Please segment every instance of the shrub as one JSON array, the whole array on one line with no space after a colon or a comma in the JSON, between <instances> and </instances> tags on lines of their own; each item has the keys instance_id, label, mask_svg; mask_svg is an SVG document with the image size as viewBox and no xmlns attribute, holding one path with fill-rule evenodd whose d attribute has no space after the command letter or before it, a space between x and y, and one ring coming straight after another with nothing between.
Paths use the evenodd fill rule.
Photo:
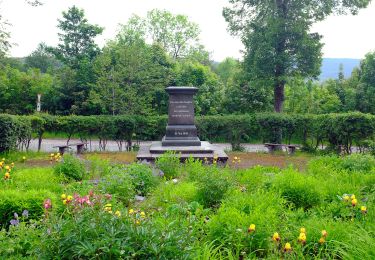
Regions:
<instances>
[{"instance_id":1,"label":"shrub","mask_svg":"<svg viewBox=\"0 0 375 260\"><path fill-rule=\"evenodd\" d=\"M212 216L208 224L208 239L217 245L221 245L228 249L239 258L240 255L249 256L249 259L256 257L264 259L270 247L270 236L282 225L280 217L286 209L283 208L284 200L279 195L273 192L265 192L261 190L249 193L243 192L236 190L223 200L222 205L218 210L217 214ZM248 229L251 224L255 224L256 230L249 234Z\"/></svg>"},{"instance_id":2,"label":"shrub","mask_svg":"<svg viewBox=\"0 0 375 260\"><path fill-rule=\"evenodd\" d=\"M274 183L274 187L280 192L282 196L296 208L302 208L306 210L314 206L318 205L321 201L321 194L319 190L319 183L314 177L304 175L290 168L283 171L275 177Z\"/></svg>"},{"instance_id":3,"label":"shrub","mask_svg":"<svg viewBox=\"0 0 375 260\"><path fill-rule=\"evenodd\" d=\"M180 162L179 156L176 153L172 152L166 152L156 160L156 166L164 173L164 177L167 179L172 179L178 176L179 172Z\"/></svg>"},{"instance_id":4,"label":"shrub","mask_svg":"<svg viewBox=\"0 0 375 260\"><path fill-rule=\"evenodd\" d=\"M155 176L153 175L152 170L148 165L138 163L134 163L126 167L126 172L131 175L133 185L137 194L143 196L147 195L156 185L157 184L157 180Z\"/></svg>"},{"instance_id":5,"label":"shrub","mask_svg":"<svg viewBox=\"0 0 375 260\"><path fill-rule=\"evenodd\" d=\"M353 154L343 158L341 163L340 165L342 169L347 170L352 172L356 171L358 172L369 173L375 166L375 161L374 157L370 155Z\"/></svg>"},{"instance_id":6,"label":"shrub","mask_svg":"<svg viewBox=\"0 0 375 260\"><path fill-rule=\"evenodd\" d=\"M78 158L68 154L67 154L63 156L63 160L55 166L54 170L56 174L66 177L67 179L71 179L75 180L80 181L85 177L86 173L86 171L84 163L79 159Z\"/></svg>"},{"instance_id":7,"label":"shrub","mask_svg":"<svg viewBox=\"0 0 375 260\"><path fill-rule=\"evenodd\" d=\"M63 259L165 259L192 259L193 249L192 245L196 242L196 237L191 234L191 228L195 226L199 222L194 216L188 217L188 214L182 215L172 212L155 214L152 218L141 218L137 215L127 215L123 212L122 216L118 217L113 214L92 208L86 208L76 213L71 217L51 216L48 221L49 235L42 236L42 245L40 258L45 259L52 259L58 256Z\"/></svg>"},{"instance_id":8,"label":"shrub","mask_svg":"<svg viewBox=\"0 0 375 260\"><path fill-rule=\"evenodd\" d=\"M224 197L226 193L229 189L231 185L231 183L227 177L221 173L217 171L208 171L200 177L198 181L198 185L197 198L198 202L199 202L206 207L218 207L221 201Z\"/></svg>"},{"instance_id":9,"label":"shrub","mask_svg":"<svg viewBox=\"0 0 375 260\"><path fill-rule=\"evenodd\" d=\"M15 117L8 115L0 114L0 152L3 152L11 150L16 148L17 140L18 140L17 129L17 123Z\"/></svg>"},{"instance_id":10,"label":"shrub","mask_svg":"<svg viewBox=\"0 0 375 260\"><path fill-rule=\"evenodd\" d=\"M10 223L9 221L14 218L14 213L21 214L24 210L28 210L30 219L34 219L39 220L44 213L43 202L49 197L52 201L52 206L55 207L56 201L56 195L46 190L34 190L22 191L10 189L11 190L0 190L0 227L8 227Z\"/></svg>"},{"instance_id":11,"label":"shrub","mask_svg":"<svg viewBox=\"0 0 375 260\"><path fill-rule=\"evenodd\" d=\"M135 192L131 176L124 171L123 169L119 168L113 168L108 176L105 177L99 182L98 187L102 192L107 193L113 195L124 203L127 204L134 199Z\"/></svg>"}]
</instances>

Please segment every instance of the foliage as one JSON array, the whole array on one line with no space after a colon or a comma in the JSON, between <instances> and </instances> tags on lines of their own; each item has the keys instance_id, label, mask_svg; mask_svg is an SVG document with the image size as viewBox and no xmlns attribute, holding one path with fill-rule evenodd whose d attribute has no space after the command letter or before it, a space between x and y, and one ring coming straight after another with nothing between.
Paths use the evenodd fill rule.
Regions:
<instances>
[{"instance_id":1,"label":"foliage","mask_svg":"<svg viewBox=\"0 0 375 260\"><path fill-rule=\"evenodd\" d=\"M168 180L175 178L180 174L179 170L180 160L179 155L174 152L166 152L156 159L155 163L158 168L162 171L162 175Z\"/></svg>"},{"instance_id":2,"label":"foliage","mask_svg":"<svg viewBox=\"0 0 375 260\"><path fill-rule=\"evenodd\" d=\"M8 151L16 148L17 137L16 126L16 121L14 117L7 115L0 115L0 152Z\"/></svg>"},{"instance_id":3,"label":"foliage","mask_svg":"<svg viewBox=\"0 0 375 260\"><path fill-rule=\"evenodd\" d=\"M133 183L135 191L137 195L145 196L149 194L156 185L157 184L157 180L155 176L153 175L152 170L150 166L143 164L137 163L135 164L127 165L125 169L126 173L130 175L132 180L130 181Z\"/></svg>"},{"instance_id":4,"label":"foliage","mask_svg":"<svg viewBox=\"0 0 375 260\"><path fill-rule=\"evenodd\" d=\"M63 157L62 161L55 165L54 170L54 171L58 176L62 176L68 179L71 179L79 181L83 180L83 179L86 175L86 171L84 163L78 158L74 156L67 154L66 153Z\"/></svg>"},{"instance_id":5,"label":"foliage","mask_svg":"<svg viewBox=\"0 0 375 260\"><path fill-rule=\"evenodd\" d=\"M214 208L219 206L222 199L225 197L226 193L230 188L230 182L227 176L220 172L214 169L210 169L212 170L207 170L201 173L201 174L198 178L197 187L198 185L197 196L197 201L201 203L203 206L208 207Z\"/></svg>"},{"instance_id":6,"label":"foliage","mask_svg":"<svg viewBox=\"0 0 375 260\"><path fill-rule=\"evenodd\" d=\"M110 194L114 196L121 201L127 205L134 199L135 192L135 188L132 181L132 177L128 174L121 168L112 168L109 174L100 180L98 186L99 190L105 193Z\"/></svg>"},{"instance_id":7,"label":"foliage","mask_svg":"<svg viewBox=\"0 0 375 260\"><path fill-rule=\"evenodd\" d=\"M321 195L318 189L318 183L313 178L301 175L300 173L296 172L292 169L287 170L282 172L276 176L274 183L275 189L280 192L282 197L291 204L291 207L302 208L306 210L311 208L320 204L321 200Z\"/></svg>"},{"instance_id":8,"label":"foliage","mask_svg":"<svg viewBox=\"0 0 375 260\"><path fill-rule=\"evenodd\" d=\"M20 192L16 189L8 189L0 191L0 217L1 215L0 224L0 228L7 228L10 224L10 220L14 218L14 213L20 214L25 210L29 211L29 219L39 220L45 212L45 210L43 206L43 202L49 197L52 201L52 206L56 201L56 195L50 191L46 189L36 190L32 189Z\"/></svg>"}]
</instances>

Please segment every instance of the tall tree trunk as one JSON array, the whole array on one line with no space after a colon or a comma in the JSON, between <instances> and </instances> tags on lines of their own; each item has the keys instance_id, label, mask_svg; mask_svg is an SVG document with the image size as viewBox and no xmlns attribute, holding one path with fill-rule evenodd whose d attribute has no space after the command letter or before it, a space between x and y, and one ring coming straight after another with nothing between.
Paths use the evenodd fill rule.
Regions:
<instances>
[{"instance_id":1,"label":"tall tree trunk","mask_svg":"<svg viewBox=\"0 0 375 260\"><path fill-rule=\"evenodd\" d=\"M275 112L280 113L283 111L284 95L284 90L285 84L284 82L280 82L276 84L274 88L274 108Z\"/></svg>"}]
</instances>

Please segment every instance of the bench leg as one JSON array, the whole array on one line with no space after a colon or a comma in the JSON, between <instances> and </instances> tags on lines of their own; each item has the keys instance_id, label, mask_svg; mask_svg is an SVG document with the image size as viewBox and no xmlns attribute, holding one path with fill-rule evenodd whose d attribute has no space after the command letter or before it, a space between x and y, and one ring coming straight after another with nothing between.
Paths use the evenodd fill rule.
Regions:
<instances>
[{"instance_id":1,"label":"bench leg","mask_svg":"<svg viewBox=\"0 0 375 260\"><path fill-rule=\"evenodd\" d=\"M65 151L65 147L59 147L59 152L61 156L63 155Z\"/></svg>"},{"instance_id":2,"label":"bench leg","mask_svg":"<svg viewBox=\"0 0 375 260\"><path fill-rule=\"evenodd\" d=\"M77 148L77 154L83 154L84 149L84 145L78 145Z\"/></svg>"},{"instance_id":3,"label":"bench leg","mask_svg":"<svg viewBox=\"0 0 375 260\"><path fill-rule=\"evenodd\" d=\"M293 155L295 152L296 148L294 147L289 147L288 149L288 153L291 155Z\"/></svg>"}]
</instances>

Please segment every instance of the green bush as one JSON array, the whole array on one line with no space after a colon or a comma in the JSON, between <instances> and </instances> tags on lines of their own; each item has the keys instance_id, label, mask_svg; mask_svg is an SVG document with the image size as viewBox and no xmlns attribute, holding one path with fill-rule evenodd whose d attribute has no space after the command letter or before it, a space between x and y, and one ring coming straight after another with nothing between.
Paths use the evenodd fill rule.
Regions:
<instances>
[{"instance_id":1,"label":"green bush","mask_svg":"<svg viewBox=\"0 0 375 260\"><path fill-rule=\"evenodd\" d=\"M123 203L128 204L134 199L135 192L131 176L122 169L120 168L113 168L109 174L100 180L98 187L103 193L107 193L113 195L118 199L122 201Z\"/></svg>"},{"instance_id":2,"label":"green bush","mask_svg":"<svg viewBox=\"0 0 375 260\"><path fill-rule=\"evenodd\" d=\"M370 155L353 154L341 159L341 163L340 166L342 169L347 170L351 172L357 172L370 173L375 167L375 159L374 157Z\"/></svg>"},{"instance_id":3,"label":"green bush","mask_svg":"<svg viewBox=\"0 0 375 260\"><path fill-rule=\"evenodd\" d=\"M179 155L173 152L167 152L158 158L157 158L155 163L158 168L163 172L165 178L167 179L171 179L176 178L179 174L180 164L180 160Z\"/></svg>"},{"instance_id":4,"label":"green bush","mask_svg":"<svg viewBox=\"0 0 375 260\"><path fill-rule=\"evenodd\" d=\"M222 172L214 171L206 171L199 179L197 184L198 186L197 197L197 201L206 207L218 207L221 201L224 197L227 191L230 189L231 183L227 176L223 175Z\"/></svg>"},{"instance_id":5,"label":"green bush","mask_svg":"<svg viewBox=\"0 0 375 260\"><path fill-rule=\"evenodd\" d=\"M157 182L157 178L153 175L151 167L147 165L138 163L127 165L125 171L131 176L133 185L135 189L137 195L145 196L156 186Z\"/></svg>"},{"instance_id":6,"label":"green bush","mask_svg":"<svg viewBox=\"0 0 375 260\"><path fill-rule=\"evenodd\" d=\"M29 219L39 220L43 216L44 212L43 202L48 198L52 200L52 208L56 207L56 195L47 190L29 190L20 192L19 190L8 189L4 190L0 190L0 228L8 227L10 223L10 220L14 218L14 213L21 214L24 210L28 210L29 214Z\"/></svg>"},{"instance_id":7,"label":"green bush","mask_svg":"<svg viewBox=\"0 0 375 260\"><path fill-rule=\"evenodd\" d=\"M49 235L43 235L39 257L43 259L52 259L57 256L62 259L157 259L191 259L193 256L193 249L192 245L196 242L196 237L191 235L191 230L198 222L194 216L188 218L188 214L182 215L173 211L166 213L155 214L152 219L148 218L143 219L136 215L127 215L123 211L123 216L119 217L99 209L99 210L90 207L82 209L71 217L51 216L48 221ZM137 219L140 224L135 224Z\"/></svg>"},{"instance_id":8,"label":"green bush","mask_svg":"<svg viewBox=\"0 0 375 260\"><path fill-rule=\"evenodd\" d=\"M11 150L16 148L18 138L17 127L17 121L15 117L10 115L0 114L0 152L3 152Z\"/></svg>"},{"instance_id":9,"label":"green bush","mask_svg":"<svg viewBox=\"0 0 375 260\"><path fill-rule=\"evenodd\" d=\"M67 178L67 179L71 179L75 180L80 181L85 177L86 173L85 164L78 158L68 154L64 154L62 161L57 164L54 168L55 173L61 176L63 176Z\"/></svg>"},{"instance_id":10,"label":"green bush","mask_svg":"<svg viewBox=\"0 0 375 260\"><path fill-rule=\"evenodd\" d=\"M281 196L287 200L293 207L298 208L302 208L306 210L312 207L319 205L321 202L322 198L321 194L319 190L320 185L318 181L314 178L300 173L290 168L279 173L281 174L276 175L275 179L273 183L276 190L280 192Z\"/></svg>"}]
</instances>

